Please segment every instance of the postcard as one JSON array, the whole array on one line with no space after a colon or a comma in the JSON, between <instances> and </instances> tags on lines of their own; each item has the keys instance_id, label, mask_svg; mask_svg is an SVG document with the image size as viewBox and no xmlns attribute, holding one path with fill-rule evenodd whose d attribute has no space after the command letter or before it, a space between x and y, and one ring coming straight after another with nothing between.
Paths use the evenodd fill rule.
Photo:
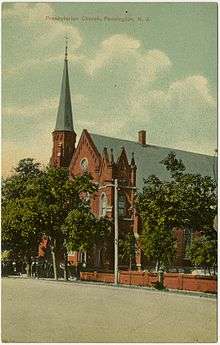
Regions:
<instances>
[{"instance_id":1,"label":"postcard","mask_svg":"<svg viewBox=\"0 0 220 345\"><path fill-rule=\"evenodd\" d=\"M217 342L217 336L217 118L217 3L211 2L139 2L4 2L2 6L2 258L2 342L60 343L89 342L155 342Z\"/></svg>"}]
</instances>

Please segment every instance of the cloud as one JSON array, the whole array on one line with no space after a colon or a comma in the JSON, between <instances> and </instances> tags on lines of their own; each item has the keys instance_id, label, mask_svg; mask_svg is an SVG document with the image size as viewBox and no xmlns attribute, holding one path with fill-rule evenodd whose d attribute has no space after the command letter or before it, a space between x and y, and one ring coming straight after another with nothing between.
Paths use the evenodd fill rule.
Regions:
<instances>
[{"instance_id":1,"label":"cloud","mask_svg":"<svg viewBox=\"0 0 220 345\"><path fill-rule=\"evenodd\" d=\"M26 3L16 3L14 4L9 6L9 5L4 4L3 11L3 17L8 18L20 18L25 22L31 22L43 19L41 18L47 15L53 15L54 11L48 3L37 3L30 5L32 4Z\"/></svg>"},{"instance_id":2,"label":"cloud","mask_svg":"<svg viewBox=\"0 0 220 345\"><path fill-rule=\"evenodd\" d=\"M140 78L150 80L148 81L152 81L154 80L163 73L164 73L168 72L172 65L170 58L163 52L155 49L156 50L150 50L146 52L141 56L139 58L137 62L137 69Z\"/></svg>"},{"instance_id":3,"label":"cloud","mask_svg":"<svg viewBox=\"0 0 220 345\"><path fill-rule=\"evenodd\" d=\"M37 115L39 118L41 115L45 116L45 112L47 113L51 111L55 111L58 109L59 101L59 97L53 97L49 98L45 98L32 104L22 105L16 104L18 105L12 105L3 107L2 112L3 119L5 117L23 117L21 118L29 117L33 117ZM84 104L82 105L86 104L87 100L86 96L82 94L73 94L71 97L74 104L79 105Z\"/></svg>"},{"instance_id":4,"label":"cloud","mask_svg":"<svg viewBox=\"0 0 220 345\"><path fill-rule=\"evenodd\" d=\"M95 86L100 97L90 121L86 115L80 117L79 124L84 128L88 128L94 132L106 135L122 137L136 140L137 131L141 129L147 129L149 142L163 146L178 148L202 153L207 152L212 152L216 134L216 101L211 93L208 81L203 75L193 75L177 80L169 82L168 76L173 64L168 55L164 52L156 49L146 50L141 46L141 42L127 35L117 34L102 41L93 59L84 60L85 70L92 78L91 87ZM115 83L116 88L108 87L107 92L103 91L103 85L111 85ZM103 126L103 121L107 121L109 126Z\"/></svg>"},{"instance_id":5,"label":"cloud","mask_svg":"<svg viewBox=\"0 0 220 345\"><path fill-rule=\"evenodd\" d=\"M198 75L194 75L171 83L167 90L154 90L149 92L146 98L147 105L152 108L156 107L157 109L172 108L179 111L181 110L185 110L186 114L199 107L201 109L205 107L212 109L216 109L216 102L209 89L208 80L204 76Z\"/></svg>"},{"instance_id":6,"label":"cloud","mask_svg":"<svg viewBox=\"0 0 220 345\"><path fill-rule=\"evenodd\" d=\"M27 131L22 135L23 141L18 140L16 136L14 140L6 139L3 140L2 149L2 176L7 176L12 172L12 168L16 166L20 159L30 157L35 159L45 165L49 164L50 154L51 156L52 142L51 134L55 120L59 100L55 97L56 98L46 98L39 102L33 104L21 106L17 105L6 107L3 108L2 112L3 118L7 116L12 118L13 117L21 119L27 117L31 118L34 117L38 119L37 123L35 127L36 135L33 135L34 131ZM86 104L87 98L81 94L73 94L72 99L74 103L78 108ZM52 112L54 113L53 120L53 124L48 114ZM43 116L43 122L38 120ZM19 127L17 127L16 131L20 131ZM3 131L3 134L8 134Z\"/></svg>"},{"instance_id":7,"label":"cloud","mask_svg":"<svg viewBox=\"0 0 220 345\"><path fill-rule=\"evenodd\" d=\"M3 107L2 112L2 114L3 118L8 116L13 117L31 117L36 115L45 114L45 111L50 111L55 109L58 107L58 103L59 101L58 97L55 97L51 98L46 98L33 104L24 105L20 105L18 104L13 106L7 106Z\"/></svg>"},{"instance_id":8,"label":"cloud","mask_svg":"<svg viewBox=\"0 0 220 345\"><path fill-rule=\"evenodd\" d=\"M77 116L80 127L85 128L93 132L109 136L118 137L130 140L137 140L137 131L143 129L147 130L148 143L166 147L177 148L188 151L193 151L201 153L212 154L216 146L217 107L215 98L212 96L208 81L203 75L194 75L165 84L168 86L159 89L153 84L149 85L147 79L139 87L132 82L128 83L126 92L118 87L114 104L108 100L112 97L113 90L108 89L107 96L102 103L102 97L91 112L91 116L79 114ZM98 95L102 93L101 86L97 90ZM108 126L104 126L103 123L108 123ZM106 111L102 110L106 105Z\"/></svg>"},{"instance_id":9,"label":"cloud","mask_svg":"<svg viewBox=\"0 0 220 345\"><path fill-rule=\"evenodd\" d=\"M39 162L43 165L48 165L51 153L51 146L52 140L50 140L50 133L45 133L45 126L43 131L42 129L36 136L32 138L31 146L28 140L26 143L25 139L22 143L17 140L4 140L2 147L2 176L5 177L9 176L13 172L13 168L16 167L19 161L24 158L33 158Z\"/></svg>"},{"instance_id":10,"label":"cloud","mask_svg":"<svg viewBox=\"0 0 220 345\"><path fill-rule=\"evenodd\" d=\"M3 69L3 73L4 77L13 76L17 74L22 74L28 71L29 68L33 69L32 70L36 67L41 68L45 65L45 66L52 63L61 62L64 60L64 54L58 54L56 55L50 56L43 59L37 58L30 59L26 61L24 61L19 64ZM78 63L76 62L81 61L82 57L78 54L74 53L70 53L69 55L68 53L68 60L73 63Z\"/></svg>"},{"instance_id":11,"label":"cloud","mask_svg":"<svg viewBox=\"0 0 220 345\"><path fill-rule=\"evenodd\" d=\"M55 16L55 12L49 3L17 3L13 4L4 4L3 9L3 20L6 27L14 26L21 27L24 32L25 38L21 37L21 31L19 30L9 37L8 40L20 42L19 48L15 54L17 59L15 67L14 63L10 65L4 59L4 76L14 75L18 73L24 73L29 67L33 68L37 66L41 66L49 64L49 63L63 60L65 54L60 54L60 47L63 47L64 52L64 38L66 34L71 42L71 52L68 57L74 61L80 58L76 53L71 53L82 45L82 36L79 29L65 22L52 20L48 20L47 17ZM46 55L48 51L50 51L50 55ZM18 56L22 56L19 62ZM35 58L32 58L33 55L39 57Z\"/></svg>"},{"instance_id":12,"label":"cloud","mask_svg":"<svg viewBox=\"0 0 220 345\"><path fill-rule=\"evenodd\" d=\"M199 75L194 75L196 76L191 76L186 78L182 80L177 81L171 84L168 96L170 96L170 98L174 97L178 98L179 102L183 102L187 99L192 103L196 101L198 103L206 103L211 107L216 105L216 103L210 92L208 84L208 80L203 76Z\"/></svg>"},{"instance_id":13,"label":"cloud","mask_svg":"<svg viewBox=\"0 0 220 345\"><path fill-rule=\"evenodd\" d=\"M73 94L72 97L72 103L76 105L85 105L88 101L87 97L85 95L81 94Z\"/></svg>"},{"instance_id":14,"label":"cloud","mask_svg":"<svg viewBox=\"0 0 220 345\"><path fill-rule=\"evenodd\" d=\"M116 64L121 61L126 65L130 60L134 64L135 74L132 79L137 79L139 84L141 78L142 79L152 81L156 79L161 73L168 71L172 64L168 56L163 52L159 50L141 50L141 42L131 36L124 34L116 34L102 41L95 55L92 59L85 57L81 59L81 63L84 64L84 68L89 75L92 76L100 70L108 66Z\"/></svg>"},{"instance_id":15,"label":"cloud","mask_svg":"<svg viewBox=\"0 0 220 345\"><path fill-rule=\"evenodd\" d=\"M102 41L96 53L94 58L92 59L85 58L83 62L86 71L89 75L93 76L96 72L110 63L115 59L123 59L135 53L141 45L140 41L133 38L125 34L116 34Z\"/></svg>"},{"instance_id":16,"label":"cloud","mask_svg":"<svg viewBox=\"0 0 220 345\"><path fill-rule=\"evenodd\" d=\"M169 82L169 72L172 68L173 62L166 53L157 49L146 50L141 41L130 35L118 34L107 37L98 45L93 56L80 53L75 51L82 43L82 37L78 29L64 23L58 22L46 21L45 16L53 16L54 12L50 5L45 3L29 4L23 2L4 7L3 16L6 20L20 20L21 24L30 34L25 42L25 52L29 52L30 39L34 38L37 42L36 48L31 44L33 48L32 54L24 61L16 61L16 65L6 66L8 75L22 74L29 69L40 68L49 64L63 61L63 55L59 49L64 45L63 38L67 32L71 40L71 52L68 56L70 62L80 65L86 74L80 85L80 93L72 95L73 112L76 117L77 130L78 136L83 128L96 133L133 140L137 139L137 130L146 129L149 143L199 152L211 152L216 136L216 101L211 93L208 81L203 75L193 75ZM5 164L9 167L9 160L14 163L15 157L22 158L28 155L41 159L41 151L38 147L44 147L42 160L46 161L49 159L51 142L50 132L55 122L56 113L59 101L59 94L55 98L46 98L29 105L17 105L13 104L3 108L3 118L12 118L41 119L40 123L36 125L35 132L39 131L36 137L32 139L33 146L29 144L21 147L12 141L4 152L4 156L7 157ZM31 22L34 15L37 25ZM80 81L79 77L76 73L76 82ZM34 60L31 56L38 56Z\"/></svg>"},{"instance_id":17,"label":"cloud","mask_svg":"<svg viewBox=\"0 0 220 345\"><path fill-rule=\"evenodd\" d=\"M148 125L150 129L149 134L150 140L161 145L179 147L180 149L191 150L202 153L207 152L212 153L215 147L217 120L217 108L216 101L211 94L208 81L204 76L198 75L194 75L172 82L169 86L167 90L154 90L147 93L144 106L148 114Z\"/></svg>"}]
</instances>

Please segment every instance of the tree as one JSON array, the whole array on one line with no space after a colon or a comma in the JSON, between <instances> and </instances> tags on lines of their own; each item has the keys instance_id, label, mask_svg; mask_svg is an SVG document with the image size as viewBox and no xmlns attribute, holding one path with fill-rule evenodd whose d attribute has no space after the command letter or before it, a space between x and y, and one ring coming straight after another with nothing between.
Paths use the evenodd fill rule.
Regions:
<instances>
[{"instance_id":1,"label":"tree","mask_svg":"<svg viewBox=\"0 0 220 345\"><path fill-rule=\"evenodd\" d=\"M75 209L70 212L67 217L64 224L63 231L65 234L66 241L68 250L73 251L90 251L95 248L105 248L105 250L109 250L109 244L113 243L112 236L112 222L107 218L103 218L97 219L90 211L86 204L83 204L80 209Z\"/></svg>"},{"instance_id":2,"label":"tree","mask_svg":"<svg viewBox=\"0 0 220 345\"><path fill-rule=\"evenodd\" d=\"M202 230L208 233L213 232L213 221L217 211L216 198L216 181L210 177L197 174L185 173L185 167L182 161L176 158L175 153L171 152L161 163L165 166L170 175L170 179L166 181L162 181L157 177L153 175L146 179L143 192L139 194L138 199L137 206L141 216L143 225L143 231L141 239L144 252L147 258L157 263L157 268L162 265L169 267L175 257L175 240L173 233L173 228L190 228L192 232Z\"/></svg>"},{"instance_id":3,"label":"tree","mask_svg":"<svg viewBox=\"0 0 220 345\"><path fill-rule=\"evenodd\" d=\"M192 244L188 249L188 254L192 263L195 267L202 267L208 269L210 274L210 269L214 267L214 272L217 265L217 241L215 237L211 239L204 235L203 236L194 238Z\"/></svg>"},{"instance_id":4,"label":"tree","mask_svg":"<svg viewBox=\"0 0 220 345\"><path fill-rule=\"evenodd\" d=\"M12 176L5 179L2 184L2 247L11 250L15 258L25 258L27 274L30 275L30 264L31 256L37 254L37 245L41 236L39 225L38 215L36 211L37 206L34 199L30 198L29 189L34 180L35 180L42 174L39 163L35 163L33 159L27 158L20 161L17 167L15 168Z\"/></svg>"},{"instance_id":5,"label":"tree","mask_svg":"<svg viewBox=\"0 0 220 345\"><path fill-rule=\"evenodd\" d=\"M39 163L35 163L33 159L32 158L22 159L14 170L14 174L10 177L4 180L2 184L2 241L5 249L12 249L15 256L25 258L27 265L27 274L30 275L30 265L31 257L36 255L38 249L38 245L43 235L47 235L50 239L54 264L55 277L57 277L57 265L54 259L63 253L65 236L62 231L62 227L69 212L75 209L80 209L85 204L82 197L83 193L92 193L96 190L96 186L91 182L90 176L86 174L73 180L69 180L68 169L60 169L48 168L41 170Z\"/></svg>"},{"instance_id":6,"label":"tree","mask_svg":"<svg viewBox=\"0 0 220 345\"><path fill-rule=\"evenodd\" d=\"M130 230L126 233L120 233L119 236L119 259L122 263L124 262L128 263L129 261L129 269L131 270L133 265L135 262L135 258L137 246L136 241L134 234L132 230Z\"/></svg>"},{"instance_id":7,"label":"tree","mask_svg":"<svg viewBox=\"0 0 220 345\"><path fill-rule=\"evenodd\" d=\"M67 255L66 250L69 245L70 238L66 236L65 227L67 217L71 222L71 214L75 216L79 215L79 219L84 215L91 219L90 211L86 204L84 196L88 193L92 193L96 190L96 186L92 183L91 178L88 174L71 179L69 177L68 170L64 168L57 168L47 167L41 176L33 182L32 187L30 190L32 196L36 201L38 205L38 214L40 223L40 227L44 234L50 238L52 256L53 260L54 276L57 280L57 262L63 255L66 261ZM86 221L85 226L81 220L81 227L87 232ZM83 236L83 232L78 231ZM84 237L82 237L82 244L84 240ZM86 220L84 216L83 220Z\"/></svg>"},{"instance_id":8,"label":"tree","mask_svg":"<svg viewBox=\"0 0 220 345\"><path fill-rule=\"evenodd\" d=\"M68 215L65 221L65 224L63 230L67 240L67 246L68 250L75 251L85 251L90 250L94 243L95 231L95 226L96 220L94 215L89 212L88 208L81 207L81 209L73 209Z\"/></svg>"}]
</instances>

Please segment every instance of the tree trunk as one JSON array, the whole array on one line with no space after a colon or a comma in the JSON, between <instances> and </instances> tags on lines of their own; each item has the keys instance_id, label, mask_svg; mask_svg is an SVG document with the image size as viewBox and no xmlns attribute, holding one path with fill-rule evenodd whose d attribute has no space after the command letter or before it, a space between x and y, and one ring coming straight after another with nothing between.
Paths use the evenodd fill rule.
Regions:
<instances>
[{"instance_id":1,"label":"tree trunk","mask_svg":"<svg viewBox=\"0 0 220 345\"><path fill-rule=\"evenodd\" d=\"M131 272L132 268L132 256L130 253L129 260L129 269Z\"/></svg>"},{"instance_id":2,"label":"tree trunk","mask_svg":"<svg viewBox=\"0 0 220 345\"><path fill-rule=\"evenodd\" d=\"M57 269L56 257L55 253L56 241L54 238L53 243L53 245L51 245L51 252L52 256L53 268L54 276L54 280L58 280Z\"/></svg>"},{"instance_id":3,"label":"tree trunk","mask_svg":"<svg viewBox=\"0 0 220 345\"><path fill-rule=\"evenodd\" d=\"M156 267L155 268L156 272L158 272L160 267L160 261L158 259L156 262Z\"/></svg>"},{"instance_id":4,"label":"tree trunk","mask_svg":"<svg viewBox=\"0 0 220 345\"><path fill-rule=\"evenodd\" d=\"M64 280L68 281L69 276L68 273L68 256L66 248L64 250Z\"/></svg>"},{"instance_id":5,"label":"tree trunk","mask_svg":"<svg viewBox=\"0 0 220 345\"><path fill-rule=\"evenodd\" d=\"M26 262L26 267L27 277L31 277L31 267L30 262Z\"/></svg>"}]
</instances>

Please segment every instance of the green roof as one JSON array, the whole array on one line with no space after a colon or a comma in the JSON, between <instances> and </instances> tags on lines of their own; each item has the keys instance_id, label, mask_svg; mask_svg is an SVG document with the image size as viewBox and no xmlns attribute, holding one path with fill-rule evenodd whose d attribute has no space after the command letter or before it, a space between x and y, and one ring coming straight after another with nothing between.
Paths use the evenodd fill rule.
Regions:
<instances>
[{"instance_id":1,"label":"green roof","mask_svg":"<svg viewBox=\"0 0 220 345\"><path fill-rule=\"evenodd\" d=\"M113 149L115 160L117 159L121 151L122 145L125 149L130 163L132 156L132 152L134 152L134 156L137 167L137 188L142 188L144 184L143 179L151 175L155 175L164 180L168 179L169 175L165 167L160 163L171 151L176 153L176 157L182 160L186 168L186 172L191 173L200 174L204 176L209 176L214 177L213 166L216 170L217 159L211 156L195 153L175 149L167 148L151 145L142 145L136 142L114 138L90 133L92 139L99 152L102 153L104 147L111 148Z\"/></svg>"},{"instance_id":2,"label":"green roof","mask_svg":"<svg viewBox=\"0 0 220 345\"><path fill-rule=\"evenodd\" d=\"M69 83L68 66L68 62L66 58L64 61L64 67L62 79L61 93L60 96L59 106L58 110L56 123L55 130L62 131L73 131L72 107L71 104L70 88Z\"/></svg>"}]
</instances>

